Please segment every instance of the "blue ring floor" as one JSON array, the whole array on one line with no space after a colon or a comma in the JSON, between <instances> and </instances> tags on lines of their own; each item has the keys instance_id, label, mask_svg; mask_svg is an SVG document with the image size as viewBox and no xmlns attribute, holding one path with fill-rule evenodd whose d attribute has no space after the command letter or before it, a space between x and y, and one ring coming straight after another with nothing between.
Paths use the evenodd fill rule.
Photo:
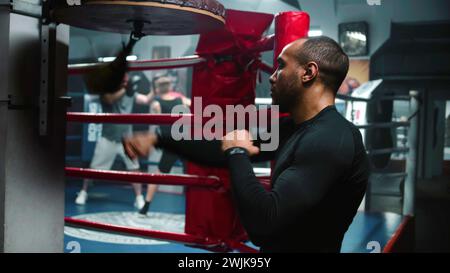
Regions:
<instances>
[{"instance_id":1,"label":"blue ring floor","mask_svg":"<svg viewBox=\"0 0 450 273\"><path fill-rule=\"evenodd\" d=\"M65 201L65 216L78 217L85 215L113 212L122 213L129 215L137 215L137 210L133 207L134 194L131 186L127 185L102 182L96 182L89 190L89 198L85 206L76 205L74 201L81 186L81 181L71 180L66 182ZM394 233L403 219L401 215L390 213L374 213L358 212L345 236L342 247L341 252L346 253L366 253L382 250ZM208 253L209 251L176 243L148 244L123 243L99 241L88 238L73 237L65 233L64 244L66 253L74 251L73 243L77 244L77 252L86 253ZM185 211L185 198L183 194L176 194L157 192L149 209L153 213L183 215Z\"/></svg>"}]
</instances>

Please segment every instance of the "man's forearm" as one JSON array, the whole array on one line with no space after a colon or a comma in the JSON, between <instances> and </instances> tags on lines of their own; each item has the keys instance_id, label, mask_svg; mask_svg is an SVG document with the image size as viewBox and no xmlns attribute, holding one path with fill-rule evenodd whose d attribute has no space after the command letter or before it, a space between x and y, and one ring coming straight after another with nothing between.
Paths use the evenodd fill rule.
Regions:
<instances>
[{"instance_id":1,"label":"man's forearm","mask_svg":"<svg viewBox=\"0 0 450 273\"><path fill-rule=\"evenodd\" d=\"M190 161L204 165L215 167L226 167L226 158L224 154L221 149L221 140L181 140L179 141L175 140L169 135L158 134L157 137L156 147L166 149L177 154L182 157Z\"/></svg>"},{"instance_id":2,"label":"man's forearm","mask_svg":"<svg viewBox=\"0 0 450 273\"><path fill-rule=\"evenodd\" d=\"M112 104L116 101L120 99L121 97L125 95L125 88L121 88L120 91L110 94L104 94L102 97L103 101L108 104Z\"/></svg>"},{"instance_id":3,"label":"man's forearm","mask_svg":"<svg viewBox=\"0 0 450 273\"><path fill-rule=\"evenodd\" d=\"M188 160L205 165L217 167L227 167L227 158L222 150L222 140L182 140L178 141L173 139L170 134L166 135L158 134L157 137L156 147L169 150ZM274 151L268 152L261 151L258 155L253 156L249 159L253 162L261 162L273 160L275 153ZM259 146L259 141L255 141L255 145Z\"/></svg>"},{"instance_id":4,"label":"man's forearm","mask_svg":"<svg viewBox=\"0 0 450 273\"><path fill-rule=\"evenodd\" d=\"M228 166L230 173L231 187L235 201L240 217L240 219L245 229L250 235L257 234L261 234L265 233L268 226L266 217L260 217L266 213L259 211L264 208L265 208L270 201L271 197L254 173L250 158L244 154L232 154L227 151L226 154Z\"/></svg>"}]
</instances>

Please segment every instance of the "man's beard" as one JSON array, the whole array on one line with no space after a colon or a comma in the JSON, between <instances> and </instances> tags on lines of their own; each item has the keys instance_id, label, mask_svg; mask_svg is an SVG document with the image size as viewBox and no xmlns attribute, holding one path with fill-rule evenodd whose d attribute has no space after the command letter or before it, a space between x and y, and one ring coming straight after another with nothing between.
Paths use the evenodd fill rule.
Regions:
<instances>
[{"instance_id":1,"label":"man's beard","mask_svg":"<svg viewBox=\"0 0 450 273\"><path fill-rule=\"evenodd\" d=\"M279 105L279 111L284 113L289 112L294 108L298 100L298 96L300 95L300 90L298 90L297 78L295 78L287 82L287 84L283 86L279 86L279 88L276 88L275 92L272 92L273 101L272 104L275 105Z\"/></svg>"}]
</instances>

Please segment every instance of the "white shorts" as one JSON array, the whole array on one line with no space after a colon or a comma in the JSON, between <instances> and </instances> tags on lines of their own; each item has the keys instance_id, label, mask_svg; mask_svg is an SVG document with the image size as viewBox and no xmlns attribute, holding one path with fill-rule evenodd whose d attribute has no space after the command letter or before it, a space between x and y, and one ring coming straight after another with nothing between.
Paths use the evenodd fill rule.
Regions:
<instances>
[{"instance_id":1,"label":"white shorts","mask_svg":"<svg viewBox=\"0 0 450 273\"><path fill-rule=\"evenodd\" d=\"M119 155L125 164L127 170L138 170L140 166L138 160L132 160L125 154L123 146L121 142L111 141L104 137L101 137L97 142L95 148L94 154L90 164L90 168L95 169L106 170L110 170L112 166L117 155Z\"/></svg>"}]
</instances>

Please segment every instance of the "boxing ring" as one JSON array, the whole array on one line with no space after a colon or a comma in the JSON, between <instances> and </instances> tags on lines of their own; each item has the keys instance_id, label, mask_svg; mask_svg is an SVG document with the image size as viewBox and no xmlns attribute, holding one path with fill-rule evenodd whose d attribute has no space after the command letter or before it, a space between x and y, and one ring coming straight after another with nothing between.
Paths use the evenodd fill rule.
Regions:
<instances>
[{"instance_id":1,"label":"boxing ring","mask_svg":"<svg viewBox=\"0 0 450 273\"><path fill-rule=\"evenodd\" d=\"M254 88L257 72L260 69L269 73L274 72L273 68L259 60L261 52L277 48L279 53L287 41L273 36L262 37L263 33L272 22L274 16L270 14L263 14L235 11L226 11L226 27L213 33L201 34L196 56L192 56L170 59L128 62L127 71L155 70L188 67L194 67L193 96L203 97L206 105L214 103L224 107L228 103L249 105L254 102ZM247 237L241 225L231 202L228 174L225 169L213 169L189 163L186 175L152 174L105 171L66 167L67 177L87 178L120 181L126 183L133 183L186 186L186 212L185 233L178 233L140 229L95 222L66 217L65 221L66 225L131 235L177 242L213 251L228 251L255 252L258 251L246 245ZM128 115L110 114L67 113L67 122L98 123L116 123L166 125L172 124L181 118L195 119L192 114L179 115L161 114L132 114ZM209 89L207 84L213 81L203 79L208 76L209 71L216 69L226 69L230 73L238 73L237 80L230 85L215 87L216 94L227 87L236 91L232 100L208 96L213 88ZM291 24L301 26L297 34L290 33L290 39L305 37L309 26L309 16L305 13L287 13L278 20L286 25L291 17ZM214 55L230 55L247 68L242 74L237 68L216 65ZM87 73L97 68L99 64L70 65L68 73L73 75ZM247 23L247 27L241 27L249 17L254 19L251 24ZM268 178L261 178L261 182L269 188ZM221 41L215 37L225 36ZM279 37L285 38L282 31ZM240 95L247 97L242 101ZM243 74L243 80L238 79Z\"/></svg>"},{"instance_id":2,"label":"boxing ring","mask_svg":"<svg viewBox=\"0 0 450 273\"><path fill-rule=\"evenodd\" d=\"M157 70L190 67L194 68L193 89L193 96L203 97L205 105L216 104L223 106L227 104L254 104L254 82L259 71L271 74L275 69L259 59L262 51L274 50L274 59L278 56L284 46L294 40L306 36L309 28L309 16L303 12L289 12L278 14L275 18L275 35L263 37L263 32L272 24L273 15L234 11L226 11L225 29L214 31L207 34L202 34L197 49L197 55L171 59L128 62L127 71ZM258 252L246 244L248 238L239 220L231 200L227 170L200 166L188 162L187 175L137 173L65 167L66 177L108 180L127 184L132 183L186 186L186 220L184 233L180 233L115 225L68 217L64 219L65 225L74 227L180 243L185 245L217 252L237 251L244 252ZM351 226L348 233L357 239L345 238L343 252L357 252L364 248L378 252L392 252L404 250L410 239L414 208L411 201L415 197L411 191L415 182L414 166L409 164L404 175L407 179L405 185L406 190L403 215L396 215L379 213L359 212L355 218L356 225ZM193 114L172 115L168 114L101 114L70 112L66 115L68 122L87 123L115 123L165 125L170 125L182 118L195 119ZM225 69L215 65L213 55L232 55L238 65L245 64L247 69L243 75L243 79L227 86L216 87L217 92L229 87L237 92L230 97L219 98L216 93L209 94L212 81L205 70ZM379 128L411 127L410 145L416 145L415 140L416 121L414 117L409 122L381 123L357 125L361 129L371 130ZM390 149L373 149L368 151L370 156L400 152L408 152L410 163L415 164L416 159L415 148L394 148ZM68 75L82 75L96 68L100 64L69 65ZM255 19L252 24L247 23L247 29L237 30L249 16ZM370 98L339 97L343 99L369 102ZM270 177L261 177L260 182L270 189ZM221 34L229 35L218 42L214 39ZM378 241L378 247L371 244ZM407 99L415 100L413 95ZM226 68L233 72L233 68Z\"/></svg>"}]
</instances>

